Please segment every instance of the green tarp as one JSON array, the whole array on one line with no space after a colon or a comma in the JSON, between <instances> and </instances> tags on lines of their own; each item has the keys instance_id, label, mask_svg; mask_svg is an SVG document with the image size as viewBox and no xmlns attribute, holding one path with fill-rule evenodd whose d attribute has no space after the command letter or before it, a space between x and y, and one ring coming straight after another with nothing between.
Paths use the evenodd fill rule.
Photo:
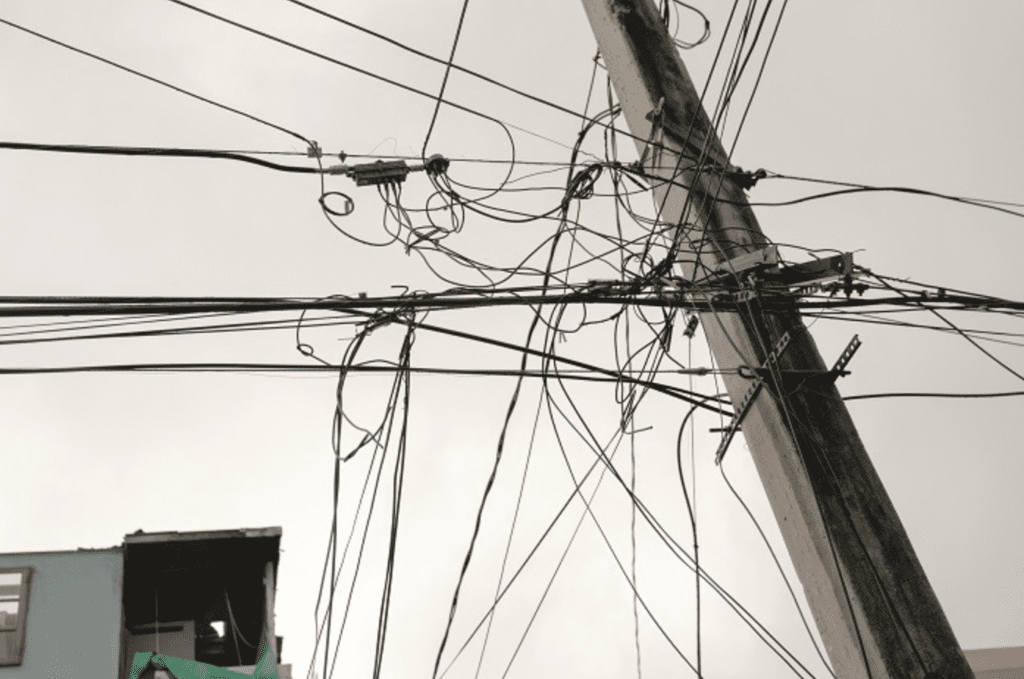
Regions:
<instances>
[{"instance_id":1,"label":"green tarp","mask_svg":"<svg viewBox=\"0 0 1024 679\"><path fill-rule=\"evenodd\" d=\"M278 679L275 649L269 646L265 640L261 645L261 654L253 675L249 675L200 662L146 652L135 653L128 679L138 679L147 668L152 666L158 669L167 669L175 679Z\"/></svg>"},{"instance_id":2,"label":"green tarp","mask_svg":"<svg viewBox=\"0 0 1024 679\"><path fill-rule=\"evenodd\" d=\"M135 655L133 661L129 679L138 679L144 670L151 665L159 669L167 669L175 679L252 679L248 675L192 660L181 659L169 656L140 652Z\"/></svg>"}]
</instances>

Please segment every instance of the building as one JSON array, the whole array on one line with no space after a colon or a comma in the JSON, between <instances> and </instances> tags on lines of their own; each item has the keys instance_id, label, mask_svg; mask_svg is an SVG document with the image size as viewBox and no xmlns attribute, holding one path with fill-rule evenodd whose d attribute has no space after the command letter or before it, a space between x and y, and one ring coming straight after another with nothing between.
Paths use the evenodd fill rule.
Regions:
<instances>
[{"instance_id":1,"label":"building","mask_svg":"<svg viewBox=\"0 0 1024 679\"><path fill-rule=\"evenodd\" d=\"M196 532L134 533L126 536L122 545L104 549L81 549L74 551L0 554L0 679L48 679L65 676L128 678L136 653L150 653L201 662L251 675L265 651L281 679L290 679L290 665L278 665L283 639L274 634L274 604L281 528L266 528Z\"/></svg>"}]
</instances>

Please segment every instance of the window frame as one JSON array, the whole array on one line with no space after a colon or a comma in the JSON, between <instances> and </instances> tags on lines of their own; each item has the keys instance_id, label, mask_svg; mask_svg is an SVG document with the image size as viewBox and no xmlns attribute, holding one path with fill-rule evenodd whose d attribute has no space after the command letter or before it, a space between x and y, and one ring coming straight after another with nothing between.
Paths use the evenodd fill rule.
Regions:
<instances>
[{"instance_id":1,"label":"window frame","mask_svg":"<svg viewBox=\"0 0 1024 679\"><path fill-rule=\"evenodd\" d=\"M16 626L8 629L0 629L0 667L13 667L22 665L24 660L25 644L30 601L31 585L34 572L33 568L29 566L22 566L18 567L0 567L0 574L21 573L21 581L18 593L18 622Z\"/></svg>"}]
</instances>

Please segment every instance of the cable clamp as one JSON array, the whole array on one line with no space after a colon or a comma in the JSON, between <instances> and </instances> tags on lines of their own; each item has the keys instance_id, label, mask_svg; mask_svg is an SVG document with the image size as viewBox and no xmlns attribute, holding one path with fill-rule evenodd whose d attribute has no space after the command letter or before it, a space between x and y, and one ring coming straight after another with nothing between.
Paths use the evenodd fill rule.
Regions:
<instances>
[{"instance_id":1,"label":"cable clamp","mask_svg":"<svg viewBox=\"0 0 1024 679\"><path fill-rule=\"evenodd\" d=\"M306 153L308 158L321 158L323 154L322 149L316 141L310 141L309 146Z\"/></svg>"},{"instance_id":2,"label":"cable clamp","mask_svg":"<svg viewBox=\"0 0 1024 679\"><path fill-rule=\"evenodd\" d=\"M432 154L426 161L423 166L428 175L437 176L446 173L450 165L450 161L439 154Z\"/></svg>"},{"instance_id":3,"label":"cable clamp","mask_svg":"<svg viewBox=\"0 0 1024 679\"><path fill-rule=\"evenodd\" d=\"M755 186L757 182L761 179L767 178L768 175L766 170L762 168L751 172L745 171L741 168L737 166L733 166L728 169L726 173L738 187L744 190L749 190Z\"/></svg>"}]
</instances>

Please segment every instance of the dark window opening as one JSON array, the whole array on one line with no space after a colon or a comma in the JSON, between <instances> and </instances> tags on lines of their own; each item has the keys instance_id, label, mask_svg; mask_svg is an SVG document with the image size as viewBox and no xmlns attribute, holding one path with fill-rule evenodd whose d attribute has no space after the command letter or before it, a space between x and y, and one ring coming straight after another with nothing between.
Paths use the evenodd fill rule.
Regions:
<instances>
[{"instance_id":1,"label":"dark window opening","mask_svg":"<svg viewBox=\"0 0 1024 679\"><path fill-rule=\"evenodd\" d=\"M18 666L23 662L25 647L25 636L27 624L32 569L28 567L0 569L0 667Z\"/></svg>"},{"instance_id":2,"label":"dark window opening","mask_svg":"<svg viewBox=\"0 0 1024 679\"><path fill-rule=\"evenodd\" d=\"M266 626L267 593L264 578L268 562L276 567L280 532L276 534L253 536L231 531L200 533L147 534L125 536L124 612L126 633L126 661L129 666L135 652L158 652L223 667L256 665Z\"/></svg>"}]
</instances>

